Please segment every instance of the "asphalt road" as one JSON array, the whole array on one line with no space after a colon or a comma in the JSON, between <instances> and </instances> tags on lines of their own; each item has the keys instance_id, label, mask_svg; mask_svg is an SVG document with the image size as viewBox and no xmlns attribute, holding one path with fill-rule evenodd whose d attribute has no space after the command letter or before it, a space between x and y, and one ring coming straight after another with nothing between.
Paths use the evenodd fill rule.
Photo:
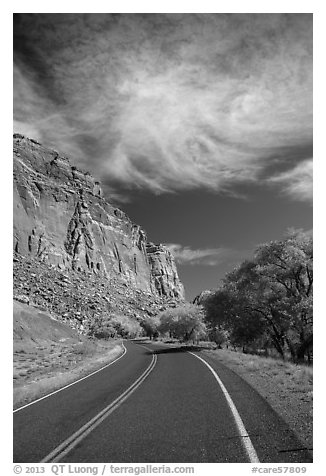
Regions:
<instances>
[{"instance_id":1,"label":"asphalt road","mask_svg":"<svg viewBox=\"0 0 326 476\"><path fill-rule=\"evenodd\" d=\"M205 359L217 373L229 394L227 398L211 370L199 359L187 352L174 350L163 345L147 344L145 349L141 344L126 342L127 353L114 364L86 379L64 390L14 413L14 462L84 462L157 463L254 462L256 457L261 462L303 463L312 461L311 451L306 449L285 423L257 392L232 371L199 352L195 354ZM230 407L229 396L236 408L241 424L236 419Z\"/></svg>"}]
</instances>

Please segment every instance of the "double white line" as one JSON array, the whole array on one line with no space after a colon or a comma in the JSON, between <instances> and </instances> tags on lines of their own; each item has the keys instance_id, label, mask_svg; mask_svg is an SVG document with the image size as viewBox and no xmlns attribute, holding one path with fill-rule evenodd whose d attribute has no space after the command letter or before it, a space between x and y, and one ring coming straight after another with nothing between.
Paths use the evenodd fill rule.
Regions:
<instances>
[{"instance_id":1,"label":"double white line","mask_svg":"<svg viewBox=\"0 0 326 476\"><path fill-rule=\"evenodd\" d=\"M58 462L76 446L81 441L99 425L112 413L136 390L152 371L156 365L157 359L156 353L152 355L152 360L149 366L137 380L124 392L115 400L100 412L77 431L63 442L42 460L41 463L54 462Z\"/></svg>"}]
</instances>

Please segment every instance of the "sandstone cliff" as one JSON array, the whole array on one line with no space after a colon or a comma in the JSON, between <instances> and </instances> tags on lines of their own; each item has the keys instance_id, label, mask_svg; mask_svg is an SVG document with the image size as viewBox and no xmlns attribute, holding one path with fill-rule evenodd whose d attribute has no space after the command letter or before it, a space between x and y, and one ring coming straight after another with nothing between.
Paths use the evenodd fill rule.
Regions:
<instances>
[{"instance_id":1,"label":"sandstone cliff","mask_svg":"<svg viewBox=\"0 0 326 476\"><path fill-rule=\"evenodd\" d=\"M203 305L205 301L211 297L214 293L216 291L212 290L203 290L200 294L195 297L192 304Z\"/></svg>"},{"instance_id":2,"label":"sandstone cliff","mask_svg":"<svg viewBox=\"0 0 326 476\"><path fill-rule=\"evenodd\" d=\"M154 280L155 287L161 295L171 295L171 288L172 288L174 296L184 296L184 291L183 286L179 279L174 259L169 249L160 244L156 245L152 243L148 243L146 247L148 257L151 268L151 273Z\"/></svg>"},{"instance_id":3,"label":"sandstone cliff","mask_svg":"<svg viewBox=\"0 0 326 476\"><path fill-rule=\"evenodd\" d=\"M89 173L84 173L70 164L68 159L57 152L19 134L14 134L14 251L20 255L35 258L63 272L71 270L75 273L88 274L108 280L116 279L131 287L154 295L182 299L184 295L183 287L178 277L176 266L170 251L162 245L154 245L147 241L146 233L137 225L133 224L124 212L113 206L104 198L99 182L95 181Z\"/></svg>"}]
</instances>

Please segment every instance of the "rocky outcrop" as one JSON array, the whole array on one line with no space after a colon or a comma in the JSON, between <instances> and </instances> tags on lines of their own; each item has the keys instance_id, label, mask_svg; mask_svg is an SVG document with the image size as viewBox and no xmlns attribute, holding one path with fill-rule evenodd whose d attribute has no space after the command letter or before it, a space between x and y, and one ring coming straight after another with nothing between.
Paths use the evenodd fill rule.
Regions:
<instances>
[{"instance_id":1,"label":"rocky outcrop","mask_svg":"<svg viewBox=\"0 0 326 476\"><path fill-rule=\"evenodd\" d=\"M204 290L198 295L194 298L193 303L193 304L202 305L204 304L206 300L210 298L214 293L216 291L210 290Z\"/></svg>"},{"instance_id":2,"label":"rocky outcrop","mask_svg":"<svg viewBox=\"0 0 326 476\"><path fill-rule=\"evenodd\" d=\"M158 314L166 309L177 305L175 298L162 297L157 293L148 292L129 285L117 276L106 277L100 274L80 272L72 269L60 270L57 266L48 264L44 261L28 256L24 256L18 253L14 253L13 270L14 300L48 312L57 319L84 334L92 334L91 330L96 323L101 324L102 320L122 316L141 322Z\"/></svg>"},{"instance_id":3,"label":"rocky outcrop","mask_svg":"<svg viewBox=\"0 0 326 476\"><path fill-rule=\"evenodd\" d=\"M114 278L136 289L156 295L183 299L184 295L183 287L178 277L176 266L169 250L161 245L155 245L148 243L146 234L139 226L132 223L125 213L108 202L104 197L99 183L88 173L84 173L71 165L68 159L57 152L19 134L14 134L14 251L20 255L33 257L61 271L70 270L86 274L91 274L109 280Z\"/></svg>"},{"instance_id":4,"label":"rocky outcrop","mask_svg":"<svg viewBox=\"0 0 326 476\"><path fill-rule=\"evenodd\" d=\"M161 244L157 245L152 243L148 243L146 248L148 256L155 288L158 290L159 294L166 296L177 297L184 296L184 287L179 279L175 262L170 250Z\"/></svg>"}]
</instances>

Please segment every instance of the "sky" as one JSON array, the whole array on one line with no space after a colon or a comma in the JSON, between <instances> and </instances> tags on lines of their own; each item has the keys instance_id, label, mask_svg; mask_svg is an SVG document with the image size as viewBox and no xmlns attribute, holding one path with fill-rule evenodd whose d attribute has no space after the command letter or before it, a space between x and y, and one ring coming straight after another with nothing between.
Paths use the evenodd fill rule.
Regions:
<instances>
[{"instance_id":1,"label":"sky","mask_svg":"<svg viewBox=\"0 0 326 476\"><path fill-rule=\"evenodd\" d=\"M238 263L251 256L258 244L282 238L289 227L312 231L312 14L47 14L14 14L14 130L37 140L67 155L73 163L90 172L101 181L109 198L146 230L150 241L167 244L175 256L180 277L185 286L187 299L192 300L201 290L216 288L225 274Z\"/></svg>"}]
</instances>

